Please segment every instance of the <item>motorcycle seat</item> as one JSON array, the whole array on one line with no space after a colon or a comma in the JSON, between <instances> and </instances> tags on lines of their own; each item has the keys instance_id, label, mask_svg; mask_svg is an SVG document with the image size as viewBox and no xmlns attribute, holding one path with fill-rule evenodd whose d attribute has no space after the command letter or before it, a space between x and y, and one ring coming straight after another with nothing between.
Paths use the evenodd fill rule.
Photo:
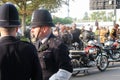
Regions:
<instances>
[{"instance_id":1,"label":"motorcycle seat","mask_svg":"<svg viewBox=\"0 0 120 80\"><path fill-rule=\"evenodd\" d=\"M75 55L85 55L85 51L81 50L69 50L69 52Z\"/></svg>"}]
</instances>

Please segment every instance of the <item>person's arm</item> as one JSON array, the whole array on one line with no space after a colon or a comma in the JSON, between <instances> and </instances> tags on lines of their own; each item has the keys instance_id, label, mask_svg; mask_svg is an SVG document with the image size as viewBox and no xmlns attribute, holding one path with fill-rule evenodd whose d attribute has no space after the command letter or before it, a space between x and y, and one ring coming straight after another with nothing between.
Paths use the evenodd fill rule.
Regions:
<instances>
[{"instance_id":1,"label":"person's arm","mask_svg":"<svg viewBox=\"0 0 120 80\"><path fill-rule=\"evenodd\" d=\"M115 37L113 34L115 33L113 28L110 33L110 37L114 39Z\"/></svg>"},{"instance_id":2,"label":"person's arm","mask_svg":"<svg viewBox=\"0 0 120 80\"><path fill-rule=\"evenodd\" d=\"M57 72L58 73L53 74L50 78L49 80L57 80L55 79L60 80L69 80L70 76L71 77L73 69L71 64L71 60L69 56L69 52L67 47L63 44L62 44L55 50L54 54L55 52L55 59L57 64L58 62L59 67L58 65L59 69Z\"/></svg>"},{"instance_id":3,"label":"person's arm","mask_svg":"<svg viewBox=\"0 0 120 80\"><path fill-rule=\"evenodd\" d=\"M69 80L72 74L72 73L68 71L63 69L59 69L57 73L53 74L49 79L50 80Z\"/></svg>"},{"instance_id":4,"label":"person's arm","mask_svg":"<svg viewBox=\"0 0 120 80\"><path fill-rule=\"evenodd\" d=\"M35 48L33 51L33 62L32 67L33 65L32 70L32 76L31 80L43 80L42 74L42 70L40 64L38 56L37 51Z\"/></svg>"}]
</instances>

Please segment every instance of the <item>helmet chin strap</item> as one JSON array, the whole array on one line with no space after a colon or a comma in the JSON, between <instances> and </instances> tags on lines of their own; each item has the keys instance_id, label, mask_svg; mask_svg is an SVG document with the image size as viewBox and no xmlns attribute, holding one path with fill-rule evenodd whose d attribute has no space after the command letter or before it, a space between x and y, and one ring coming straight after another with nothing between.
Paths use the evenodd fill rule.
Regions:
<instances>
[{"instance_id":1,"label":"helmet chin strap","mask_svg":"<svg viewBox=\"0 0 120 80\"><path fill-rule=\"evenodd\" d=\"M31 41L33 43L35 43L39 38L40 28L36 37L34 36L36 35L30 35L32 36Z\"/></svg>"},{"instance_id":2,"label":"helmet chin strap","mask_svg":"<svg viewBox=\"0 0 120 80\"><path fill-rule=\"evenodd\" d=\"M40 27L37 35L36 40L37 41L39 39Z\"/></svg>"}]
</instances>

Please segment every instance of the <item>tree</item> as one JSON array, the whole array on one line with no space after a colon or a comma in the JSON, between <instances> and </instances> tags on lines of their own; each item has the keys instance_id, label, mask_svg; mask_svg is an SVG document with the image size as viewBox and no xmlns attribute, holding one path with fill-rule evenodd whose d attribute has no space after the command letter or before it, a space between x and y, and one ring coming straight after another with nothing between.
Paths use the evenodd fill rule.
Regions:
<instances>
[{"instance_id":1,"label":"tree","mask_svg":"<svg viewBox=\"0 0 120 80\"><path fill-rule=\"evenodd\" d=\"M106 21L106 12L104 11L99 12L100 16L99 15L99 20L104 21Z\"/></svg>"},{"instance_id":2,"label":"tree","mask_svg":"<svg viewBox=\"0 0 120 80\"><path fill-rule=\"evenodd\" d=\"M104 11L98 11L100 12L96 11L98 12L93 12L90 16L91 20L96 21L94 20L103 21L107 21L106 12Z\"/></svg>"},{"instance_id":3,"label":"tree","mask_svg":"<svg viewBox=\"0 0 120 80\"><path fill-rule=\"evenodd\" d=\"M112 21L114 16L113 12L109 12L108 15L107 19L109 20L107 21Z\"/></svg>"},{"instance_id":4,"label":"tree","mask_svg":"<svg viewBox=\"0 0 120 80\"><path fill-rule=\"evenodd\" d=\"M99 12L93 12L90 16L91 20L98 20L99 18Z\"/></svg>"},{"instance_id":5,"label":"tree","mask_svg":"<svg viewBox=\"0 0 120 80\"><path fill-rule=\"evenodd\" d=\"M89 17L87 12L85 12L84 15L83 20L89 20Z\"/></svg>"},{"instance_id":6,"label":"tree","mask_svg":"<svg viewBox=\"0 0 120 80\"><path fill-rule=\"evenodd\" d=\"M65 18L53 17L53 22L55 25L58 21L59 22L62 24L71 24L73 22L72 19L73 18L67 17Z\"/></svg>"},{"instance_id":7,"label":"tree","mask_svg":"<svg viewBox=\"0 0 120 80\"><path fill-rule=\"evenodd\" d=\"M22 28L22 35L24 36L25 29L26 23L26 18L28 15L32 15L31 14L34 10L39 8L43 6L45 6L43 7L53 12L56 12L54 11L58 10L58 8L62 5L60 4L67 2L63 0L2 0L3 3L7 2L11 2L15 4L17 7L19 11L21 18L21 20L22 24L21 22Z\"/></svg>"}]
</instances>

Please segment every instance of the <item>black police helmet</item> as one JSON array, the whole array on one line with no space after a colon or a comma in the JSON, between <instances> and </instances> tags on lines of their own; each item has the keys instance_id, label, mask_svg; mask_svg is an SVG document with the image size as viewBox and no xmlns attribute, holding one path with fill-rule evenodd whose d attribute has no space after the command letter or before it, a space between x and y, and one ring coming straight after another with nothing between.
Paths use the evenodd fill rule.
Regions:
<instances>
[{"instance_id":1,"label":"black police helmet","mask_svg":"<svg viewBox=\"0 0 120 80\"><path fill-rule=\"evenodd\" d=\"M41 27L45 26L54 27L56 25L53 24L51 14L47 11L49 10L43 9L38 9L40 10L35 10L32 15L31 23L31 27L39 27L37 26Z\"/></svg>"},{"instance_id":2,"label":"black police helmet","mask_svg":"<svg viewBox=\"0 0 120 80\"><path fill-rule=\"evenodd\" d=\"M15 6L11 3L6 3L0 6L0 27L16 27L20 26L19 15L17 10Z\"/></svg>"}]
</instances>

